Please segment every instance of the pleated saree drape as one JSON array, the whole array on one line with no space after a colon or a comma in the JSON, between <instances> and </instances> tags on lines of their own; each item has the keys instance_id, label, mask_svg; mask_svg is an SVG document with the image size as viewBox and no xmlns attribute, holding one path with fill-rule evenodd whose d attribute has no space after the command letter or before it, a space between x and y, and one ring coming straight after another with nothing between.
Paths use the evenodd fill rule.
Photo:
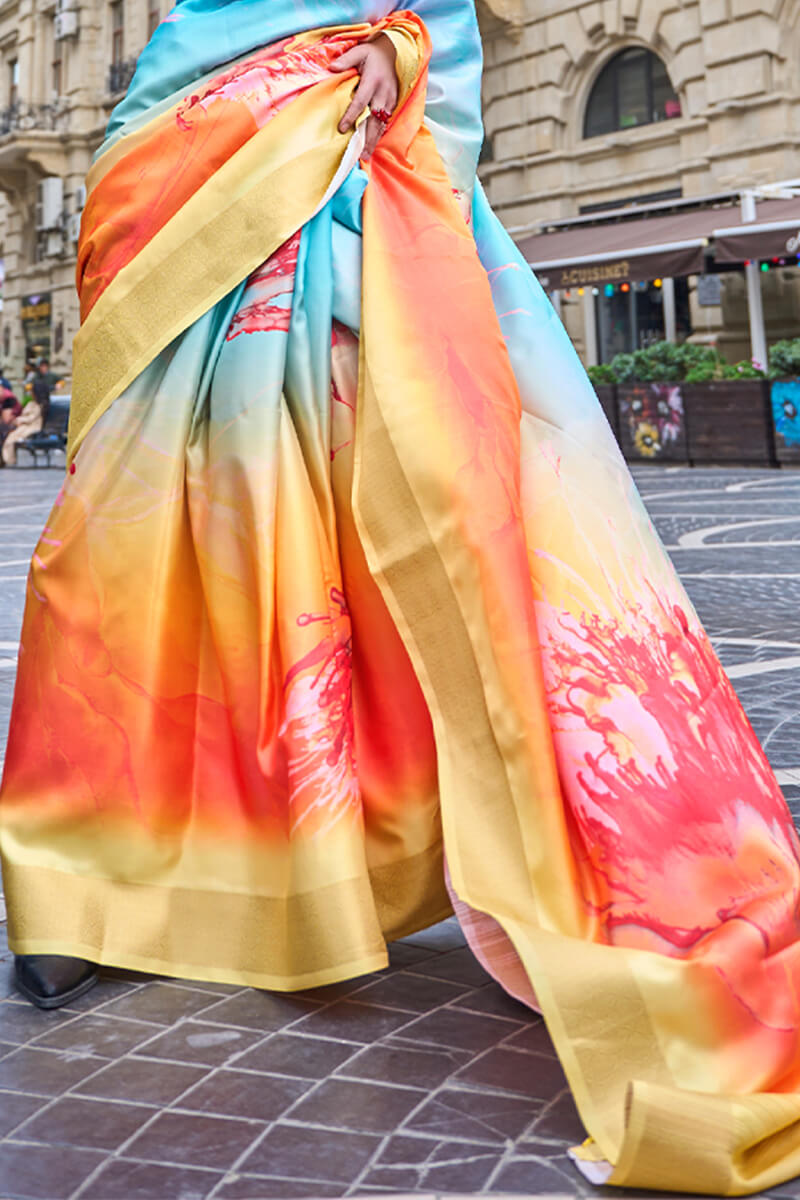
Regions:
<instances>
[{"instance_id":1,"label":"pleated saree drape","mask_svg":"<svg viewBox=\"0 0 800 1200\"><path fill-rule=\"evenodd\" d=\"M478 40L471 4L428 0L393 13L390 5L185 0L155 35L92 171L78 263L83 322L76 344L70 472L33 559L0 813L4 876L14 950L68 954L148 970L292 990L382 967L386 942L449 913L448 880L472 944L510 989L537 996L592 1141L578 1153L585 1169L620 1185L737 1194L769 1186L800 1172L798 842L775 779L648 520L584 374L548 303L476 188ZM397 46L402 101L370 165L358 167L359 139L336 132L354 80L329 71L332 57L382 29Z\"/></svg>"}]
</instances>

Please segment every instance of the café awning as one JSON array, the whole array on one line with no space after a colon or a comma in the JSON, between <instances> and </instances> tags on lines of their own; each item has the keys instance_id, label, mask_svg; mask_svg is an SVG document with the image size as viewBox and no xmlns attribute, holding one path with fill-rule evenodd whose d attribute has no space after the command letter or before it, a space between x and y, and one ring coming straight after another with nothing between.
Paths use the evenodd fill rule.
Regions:
<instances>
[{"instance_id":1,"label":"caf\u00e9 awning","mask_svg":"<svg viewBox=\"0 0 800 1200\"><path fill-rule=\"evenodd\" d=\"M757 207L757 216L754 222L721 224L714 232L715 260L721 263L736 263L748 260L796 257L800 254L800 198L784 200L761 201Z\"/></svg>"},{"instance_id":2,"label":"caf\u00e9 awning","mask_svg":"<svg viewBox=\"0 0 800 1200\"><path fill-rule=\"evenodd\" d=\"M703 209L662 215L576 225L566 229L529 236L520 240L517 245L548 290L559 290L584 285L597 285L703 273L706 250L715 226L719 224L721 215L732 216L738 209L730 207L726 209Z\"/></svg>"},{"instance_id":3,"label":"caf\u00e9 awning","mask_svg":"<svg viewBox=\"0 0 800 1200\"><path fill-rule=\"evenodd\" d=\"M634 216L612 213L588 222L579 220L567 228L521 237L517 245L546 288L552 291L587 285L598 285L700 274L706 271L708 255L725 264L800 254L800 198L786 200L760 199L755 222L742 223L739 203L708 207L687 208L662 215Z\"/></svg>"}]
</instances>

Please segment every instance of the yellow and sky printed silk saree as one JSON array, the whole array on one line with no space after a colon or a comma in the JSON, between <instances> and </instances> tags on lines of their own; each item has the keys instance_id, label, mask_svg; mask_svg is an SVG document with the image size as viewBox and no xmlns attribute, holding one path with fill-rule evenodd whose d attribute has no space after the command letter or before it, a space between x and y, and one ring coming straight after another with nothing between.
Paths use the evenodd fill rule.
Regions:
<instances>
[{"instance_id":1,"label":"yellow and sky printed silk saree","mask_svg":"<svg viewBox=\"0 0 800 1200\"><path fill-rule=\"evenodd\" d=\"M32 562L0 815L12 946L19 953L61 953L144 970L279 989L306 988L384 966L387 942L457 909L475 950L509 989L541 1007L591 1139L577 1154L585 1172L614 1184L724 1194L760 1190L800 1172L800 952L798 839L774 777L648 519L581 367L541 290L492 214L474 178L480 142L480 44L471 0L422 0L398 11L386 0L184 0L156 31L89 175L77 273L83 324L76 340L69 472ZM401 102L372 162L359 166L361 136L337 133L355 78L330 71L331 59L381 29L395 42Z\"/></svg>"}]
</instances>

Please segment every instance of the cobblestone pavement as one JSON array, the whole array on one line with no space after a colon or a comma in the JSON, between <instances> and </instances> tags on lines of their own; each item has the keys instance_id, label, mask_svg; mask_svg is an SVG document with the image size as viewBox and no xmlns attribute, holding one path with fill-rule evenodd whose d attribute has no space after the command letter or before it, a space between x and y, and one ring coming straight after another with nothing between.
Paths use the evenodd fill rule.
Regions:
<instances>
[{"instance_id":1,"label":"cobblestone pavement","mask_svg":"<svg viewBox=\"0 0 800 1200\"><path fill-rule=\"evenodd\" d=\"M0 947L0 1195L8 1200L257 1200L408 1193L603 1196L621 1193L592 1188L577 1176L564 1151L584 1135L541 1020L504 995L473 960L452 920L393 945L389 970L340 985L287 997L219 985L153 979L126 972L106 972L97 988L69 1009L44 1015L13 996L10 955ZM800 472L638 469L637 475L648 506L798 814L800 802ZM0 722L8 721L27 559L57 489L59 471L0 471ZM800 1183L778 1189L774 1195L800 1197Z\"/></svg>"}]
</instances>

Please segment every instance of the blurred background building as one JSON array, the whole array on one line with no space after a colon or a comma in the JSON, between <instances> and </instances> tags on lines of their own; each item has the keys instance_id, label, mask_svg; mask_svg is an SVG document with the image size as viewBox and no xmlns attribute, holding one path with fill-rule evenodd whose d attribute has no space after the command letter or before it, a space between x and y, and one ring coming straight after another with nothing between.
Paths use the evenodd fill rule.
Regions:
<instances>
[{"instance_id":1,"label":"blurred background building","mask_svg":"<svg viewBox=\"0 0 800 1200\"><path fill-rule=\"evenodd\" d=\"M789 182L800 175L800 0L699 0L547 0L477 0L486 53L485 96L486 138L480 171L491 202L550 292L587 363L664 337L712 341L730 358L749 356L762 308L766 341L797 333L800 295L797 249L786 249L800 230L800 205ZM75 252L84 194L83 179L113 105L124 95L138 54L170 5L170 0L6 0L0 3L0 256L4 269L0 323L0 366L19 379L27 353L50 357L56 372L69 375L71 343L79 321L74 286ZM735 232L747 216L749 239Z\"/></svg>"},{"instance_id":2,"label":"blurred background building","mask_svg":"<svg viewBox=\"0 0 800 1200\"><path fill-rule=\"evenodd\" d=\"M132 76L137 55L168 8L166 0L7 0L0 4L0 257L4 263L3 307L0 316L0 363L15 381L21 377L26 354L49 357L57 374L70 375L71 342L79 324L74 280L77 237L85 194L82 182L114 104L121 98Z\"/></svg>"},{"instance_id":3,"label":"blurred background building","mask_svg":"<svg viewBox=\"0 0 800 1200\"><path fill-rule=\"evenodd\" d=\"M587 362L607 361L615 352L635 349L666 336L715 343L730 360L765 353L758 340L761 309L765 342L800 333L799 204L792 184L800 174L800 2L794 0L548 0L521 0L498 14L483 13L486 141L481 172L491 203L547 287Z\"/></svg>"}]
</instances>

